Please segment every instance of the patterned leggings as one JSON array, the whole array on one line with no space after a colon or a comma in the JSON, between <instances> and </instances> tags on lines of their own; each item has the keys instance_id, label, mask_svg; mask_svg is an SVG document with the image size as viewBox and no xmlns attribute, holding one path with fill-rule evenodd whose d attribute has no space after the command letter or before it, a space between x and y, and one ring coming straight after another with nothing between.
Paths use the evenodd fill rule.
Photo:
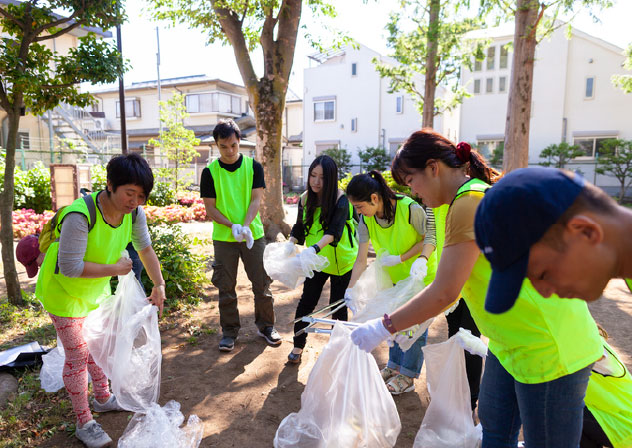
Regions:
<instances>
[{"instance_id":1,"label":"patterned leggings","mask_svg":"<svg viewBox=\"0 0 632 448\"><path fill-rule=\"evenodd\" d=\"M93 419L88 402L88 371L92 378L94 394L96 399L102 402L108 399L110 395L107 378L101 368L95 364L83 337L82 330L85 318L72 318L55 316L49 313L58 336L62 343L65 353L65 362L63 370L63 382L69 394L73 409L81 426Z\"/></svg>"}]
</instances>

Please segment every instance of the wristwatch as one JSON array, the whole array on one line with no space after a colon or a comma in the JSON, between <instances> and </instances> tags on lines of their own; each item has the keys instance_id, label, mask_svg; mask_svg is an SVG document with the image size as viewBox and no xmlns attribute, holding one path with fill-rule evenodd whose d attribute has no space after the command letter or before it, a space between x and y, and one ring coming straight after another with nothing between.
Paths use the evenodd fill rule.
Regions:
<instances>
[{"instance_id":1,"label":"wristwatch","mask_svg":"<svg viewBox=\"0 0 632 448\"><path fill-rule=\"evenodd\" d=\"M321 249L318 245L319 244L315 244L311 246L311 247L315 249L316 254L318 254L319 253Z\"/></svg>"}]
</instances>

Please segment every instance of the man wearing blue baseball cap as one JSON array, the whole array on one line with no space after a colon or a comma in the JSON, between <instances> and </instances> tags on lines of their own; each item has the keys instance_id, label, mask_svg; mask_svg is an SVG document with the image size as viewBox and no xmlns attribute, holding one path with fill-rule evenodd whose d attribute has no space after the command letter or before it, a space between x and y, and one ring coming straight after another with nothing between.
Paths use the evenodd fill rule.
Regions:
<instances>
[{"instance_id":1,"label":"man wearing blue baseball cap","mask_svg":"<svg viewBox=\"0 0 632 448\"><path fill-rule=\"evenodd\" d=\"M484 308L491 313L504 313L512 307L517 299L525 277L529 279L538 292L545 298L557 293L560 298L579 298L591 302L599 298L611 278L625 278L628 285L632 289L632 226L632 211L619 205L602 190L587 182L579 175L552 168L525 168L509 172L487 192L476 211L475 224L476 243L491 264L492 272Z\"/></svg>"}]
</instances>

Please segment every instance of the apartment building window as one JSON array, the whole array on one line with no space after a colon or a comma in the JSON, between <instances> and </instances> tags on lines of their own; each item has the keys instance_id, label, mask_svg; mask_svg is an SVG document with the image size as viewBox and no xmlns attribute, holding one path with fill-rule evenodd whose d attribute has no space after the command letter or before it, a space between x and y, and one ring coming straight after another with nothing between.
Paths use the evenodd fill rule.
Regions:
<instances>
[{"instance_id":1,"label":"apartment building window","mask_svg":"<svg viewBox=\"0 0 632 448\"><path fill-rule=\"evenodd\" d=\"M30 136L28 131L18 131L17 136L17 149L30 149Z\"/></svg>"},{"instance_id":2,"label":"apartment building window","mask_svg":"<svg viewBox=\"0 0 632 448\"><path fill-rule=\"evenodd\" d=\"M486 69L489 70L493 70L495 67L495 46L493 46L488 48L487 52Z\"/></svg>"},{"instance_id":3,"label":"apartment building window","mask_svg":"<svg viewBox=\"0 0 632 448\"><path fill-rule=\"evenodd\" d=\"M352 63L351 66L351 74L352 76L356 76L357 74L357 63Z\"/></svg>"},{"instance_id":4,"label":"apartment building window","mask_svg":"<svg viewBox=\"0 0 632 448\"><path fill-rule=\"evenodd\" d=\"M604 142L610 139L618 138L615 134L611 136L601 137L588 137L574 138L574 144L579 146L581 150L586 154L579 157L581 158L593 158L598 157L603 147Z\"/></svg>"},{"instance_id":5,"label":"apartment building window","mask_svg":"<svg viewBox=\"0 0 632 448\"><path fill-rule=\"evenodd\" d=\"M481 81L480 79L476 79L475 81L474 79L474 84L473 93L476 94L480 94L481 92Z\"/></svg>"},{"instance_id":6,"label":"apartment building window","mask_svg":"<svg viewBox=\"0 0 632 448\"><path fill-rule=\"evenodd\" d=\"M493 84L494 78L487 78L486 81L486 93L493 93Z\"/></svg>"},{"instance_id":7,"label":"apartment building window","mask_svg":"<svg viewBox=\"0 0 632 448\"><path fill-rule=\"evenodd\" d=\"M473 68L473 72L478 72L482 71L482 61L480 60L476 60L475 58Z\"/></svg>"},{"instance_id":8,"label":"apartment building window","mask_svg":"<svg viewBox=\"0 0 632 448\"><path fill-rule=\"evenodd\" d=\"M508 50L506 46L502 45L500 48L499 68L502 69L506 69L508 66Z\"/></svg>"},{"instance_id":9,"label":"apartment building window","mask_svg":"<svg viewBox=\"0 0 632 448\"><path fill-rule=\"evenodd\" d=\"M507 92L506 91L506 84L507 78L506 76L503 76L499 77L499 85L498 89L499 93Z\"/></svg>"},{"instance_id":10,"label":"apartment building window","mask_svg":"<svg viewBox=\"0 0 632 448\"><path fill-rule=\"evenodd\" d=\"M493 139L477 140L477 151L484 156L488 160L492 158L495 151L502 151L504 147L504 139L496 138Z\"/></svg>"},{"instance_id":11,"label":"apartment building window","mask_svg":"<svg viewBox=\"0 0 632 448\"><path fill-rule=\"evenodd\" d=\"M335 97L330 99L326 99L320 100L314 99L314 121L331 121L335 120Z\"/></svg>"},{"instance_id":12,"label":"apartment building window","mask_svg":"<svg viewBox=\"0 0 632 448\"><path fill-rule=\"evenodd\" d=\"M585 99L590 99L594 98L594 86L595 78L593 77L588 77L586 78L585 91Z\"/></svg>"},{"instance_id":13,"label":"apartment building window","mask_svg":"<svg viewBox=\"0 0 632 448\"><path fill-rule=\"evenodd\" d=\"M357 132L357 118L353 118L351 121L351 132Z\"/></svg>"},{"instance_id":14,"label":"apartment building window","mask_svg":"<svg viewBox=\"0 0 632 448\"><path fill-rule=\"evenodd\" d=\"M241 115L242 111L241 102L241 98L237 95L232 95L227 93L217 92L209 92L211 93L188 94L185 98L186 111L189 113L211 113L215 112L224 113L228 113L237 115Z\"/></svg>"},{"instance_id":15,"label":"apartment building window","mask_svg":"<svg viewBox=\"0 0 632 448\"><path fill-rule=\"evenodd\" d=\"M340 145L339 141L316 141L315 144L315 156L319 156L320 155L325 151L329 149L338 149Z\"/></svg>"},{"instance_id":16,"label":"apartment building window","mask_svg":"<svg viewBox=\"0 0 632 448\"><path fill-rule=\"evenodd\" d=\"M125 114L126 118L141 117L140 99L137 98L125 99ZM121 114L120 113L120 101L116 101L116 118L120 118Z\"/></svg>"},{"instance_id":17,"label":"apartment building window","mask_svg":"<svg viewBox=\"0 0 632 448\"><path fill-rule=\"evenodd\" d=\"M397 96L396 99L396 113L400 114L404 113L403 112L404 96Z\"/></svg>"}]
</instances>

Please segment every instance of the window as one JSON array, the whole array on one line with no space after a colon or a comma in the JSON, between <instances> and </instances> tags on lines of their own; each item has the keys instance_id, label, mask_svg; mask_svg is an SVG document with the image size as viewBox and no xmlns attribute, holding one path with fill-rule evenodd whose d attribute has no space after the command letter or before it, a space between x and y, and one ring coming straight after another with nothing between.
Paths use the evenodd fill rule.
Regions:
<instances>
[{"instance_id":1,"label":"window","mask_svg":"<svg viewBox=\"0 0 632 448\"><path fill-rule=\"evenodd\" d=\"M492 78L487 78L486 81L486 93L493 93L493 83L494 79Z\"/></svg>"},{"instance_id":2,"label":"window","mask_svg":"<svg viewBox=\"0 0 632 448\"><path fill-rule=\"evenodd\" d=\"M186 111L189 113L211 113L216 112L233 114L238 115L242 115L241 96L220 92L209 92L211 93L190 94L186 95L185 100Z\"/></svg>"},{"instance_id":3,"label":"window","mask_svg":"<svg viewBox=\"0 0 632 448\"><path fill-rule=\"evenodd\" d=\"M314 101L314 121L331 121L335 120L335 100L329 100L325 101Z\"/></svg>"},{"instance_id":4,"label":"window","mask_svg":"<svg viewBox=\"0 0 632 448\"><path fill-rule=\"evenodd\" d=\"M495 151L502 151L504 147L504 140L498 139L488 140L477 140L477 151L481 154L488 160L492 159L493 155L494 155Z\"/></svg>"},{"instance_id":5,"label":"window","mask_svg":"<svg viewBox=\"0 0 632 448\"><path fill-rule=\"evenodd\" d=\"M476 72L482 71L482 61L480 60L474 60L474 66L473 71Z\"/></svg>"},{"instance_id":6,"label":"window","mask_svg":"<svg viewBox=\"0 0 632 448\"><path fill-rule=\"evenodd\" d=\"M499 85L498 89L499 93L507 92L506 91L506 83L507 77L505 76L501 76L503 77L499 77Z\"/></svg>"},{"instance_id":7,"label":"window","mask_svg":"<svg viewBox=\"0 0 632 448\"><path fill-rule=\"evenodd\" d=\"M357 63L352 63L351 68L351 74L352 76L356 76L357 74Z\"/></svg>"},{"instance_id":8,"label":"window","mask_svg":"<svg viewBox=\"0 0 632 448\"><path fill-rule=\"evenodd\" d=\"M488 48L487 52L487 56L486 69L489 70L493 70L495 66L495 47L493 46Z\"/></svg>"},{"instance_id":9,"label":"window","mask_svg":"<svg viewBox=\"0 0 632 448\"><path fill-rule=\"evenodd\" d=\"M135 117L141 117L140 100L136 98L132 99L125 99L125 114L126 118ZM121 114L120 113L120 101L116 101L116 118L120 118Z\"/></svg>"},{"instance_id":10,"label":"window","mask_svg":"<svg viewBox=\"0 0 632 448\"><path fill-rule=\"evenodd\" d=\"M339 142L316 142L315 141L316 145L315 155L318 156L324 152L325 150L332 149L338 149L339 147Z\"/></svg>"},{"instance_id":11,"label":"window","mask_svg":"<svg viewBox=\"0 0 632 448\"><path fill-rule=\"evenodd\" d=\"M351 132L357 132L357 118L353 118L351 121Z\"/></svg>"},{"instance_id":12,"label":"window","mask_svg":"<svg viewBox=\"0 0 632 448\"><path fill-rule=\"evenodd\" d=\"M504 45L500 47L500 53L499 68L502 69L506 69L508 66L508 49Z\"/></svg>"},{"instance_id":13,"label":"window","mask_svg":"<svg viewBox=\"0 0 632 448\"><path fill-rule=\"evenodd\" d=\"M600 151L603 147L603 143L607 140L617 138L616 136L610 136L606 137L590 137L574 138L574 144L579 146L581 150L586 154L581 156L579 158L594 158L599 156Z\"/></svg>"},{"instance_id":14,"label":"window","mask_svg":"<svg viewBox=\"0 0 632 448\"><path fill-rule=\"evenodd\" d=\"M30 139L29 132L27 131L18 131L17 136L17 149L30 149Z\"/></svg>"},{"instance_id":15,"label":"window","mask_svg":"<svg viewBox=\"0 0 632 448\"><path fill-rule=\"evenodd\" d=\"M476 94L480 94L481 92L481 81L480 79L476 79L475 81L474 79L474 86L473 93Z\"/></svg>"},{"instance_id":16,"label":"window","mask_svg":"<svg viewBox=\"0 0 632 448\"><path fill-rule=\"evenodd\" d=\"M590 99L594 98L594 82L595 78L593 77L588 77L587 79L586 77L585 93L585 97L586 99Z\"/></svg>"},{"instance_id":17,"label":"window","mask_svg":"<svg viewBox=\"0 0 632 448\"><path fill-rule=\"evenodd\" d=\"M404 97L402 96L397 96L396 99L396 113L400 114L403 113L403 109Z\"/></svg>"}]
</instances>

